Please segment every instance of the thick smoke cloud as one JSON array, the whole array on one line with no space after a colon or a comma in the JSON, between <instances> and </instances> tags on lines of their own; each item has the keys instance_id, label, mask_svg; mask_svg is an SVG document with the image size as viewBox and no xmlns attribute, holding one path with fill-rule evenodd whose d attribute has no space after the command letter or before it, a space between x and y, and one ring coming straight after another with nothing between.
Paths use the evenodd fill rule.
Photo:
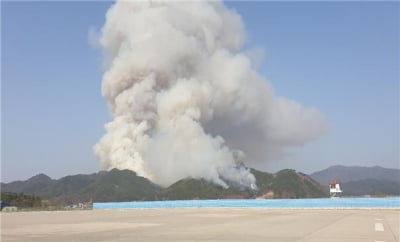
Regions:
<instances>
[{"instance_id":1,"label":"thick smoke cloud","mask_svg":"<svg viewBox=\"0 0 400 242\"><path fill-rule=\"evenodd\" d=\"M94 148L94 152L100 159L103 168L130 169L160 185L167 186L180 179L188 177L205 179L225 187L232 183L254 188L255 178L244 165L257 165L258 160L246 159L264 151L264 163L276 157L288 147L304 144L320 135L324 129L324 119L317 110L303 107L299 104L288 99L276 96L267 81L254 70L251 60L241 50L245 38L244 27L240 16L235 12L226 8L221 2L138 1L134 2L118 1L109 9L99 42L105 56L106 68L102 83L102 93L108 103L112 116L112 121L105 125L106 133Z\"/></svg>"}]
</instances>

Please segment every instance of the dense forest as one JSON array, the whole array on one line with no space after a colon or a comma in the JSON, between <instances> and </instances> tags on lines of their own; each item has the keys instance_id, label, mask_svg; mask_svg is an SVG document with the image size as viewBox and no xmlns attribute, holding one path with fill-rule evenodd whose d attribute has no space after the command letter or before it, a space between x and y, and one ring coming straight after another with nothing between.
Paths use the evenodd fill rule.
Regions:
<instances>
[{"instance_id":1,"label":"dense forest","mask_svg":"<svg viewBox=\"0 0 400 242\"><path fill-rule=\"evenodd\" d=\"M40 174L31 178L26 181L18 181L6 184L1 184L2 191L21 193L33 195L51 201L55 201L62 205L90 204L96 202L136 201L151 200L173 200L196 199L211 199L254 198L258 197L269 198L297 198L328 197L328 195L320 185L309 177L293 170L283 170L274 174L251 169L251 173L256 177L258 190L253 190L233 184L227 189L202 179L196 179L188 178L178 181L167 188L163 188L129 170L125 170L111 169L113 170L86 175L76 175L63 177L57 180L53 180L44 174Z\"/></svg>"},{"instance_id":2,"label":"dense forest","mask_svg":"<svg viewBox=\"0 0 400 242\"><path fill-rule=\"evenodd\" d=\"M11 206L22 207L38 207L42 205L42 201L40 197L33 195L28 195L21 193L5 192L1 192L1 201L10 204Z\"/></svg>"}]
</instances>

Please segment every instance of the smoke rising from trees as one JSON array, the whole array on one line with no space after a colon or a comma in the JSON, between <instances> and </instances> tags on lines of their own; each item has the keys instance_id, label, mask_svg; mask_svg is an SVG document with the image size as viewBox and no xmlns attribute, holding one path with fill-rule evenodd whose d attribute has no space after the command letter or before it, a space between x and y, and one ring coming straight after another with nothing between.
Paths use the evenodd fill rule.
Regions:
<instances>
[{"instance_id":1,"label":"smoke rising from trees","mask_svg":"<svg viewBox=\"0 0 400 242\"><path fill-rule=\"evenodd\" d=\"M106 70L102 82L102 94L106 99L113 119L105 125L106 133L94 148L103 168L130 169L160 185L167 186L183 178L202 178L225 187L232 183L255 188L255 179L246 166L261 162L269 162L279 156L288 147L302 145L320 136L325 130L325 121L320 112L312 108L307 108L296 102L276 95L267 80L257 73L251 60L242 50L245 39L244 25L240 16L217 1L208 2L152 1L118 1L107 11L106 22L99 36L99 44L104 52ZM263 161L248 160L260 149L265 157Z\"/></svg>"}]
</instances>

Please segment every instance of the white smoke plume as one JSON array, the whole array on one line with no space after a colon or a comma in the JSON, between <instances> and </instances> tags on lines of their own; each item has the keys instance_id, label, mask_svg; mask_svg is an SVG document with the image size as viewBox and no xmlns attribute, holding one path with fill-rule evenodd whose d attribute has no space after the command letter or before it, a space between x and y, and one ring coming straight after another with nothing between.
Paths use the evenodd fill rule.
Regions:
<instances>
[{"instance_id":1,"label":"white smoke plume","mask_svg":"<svg viewBox=\"0 0 400 242\"><path fill-rule=\"evenodd\" d=\"M260 160L249 160L256 153L264 152L265 158L262 162L268 161L282 152L285 148L296 145L302 145L318 136L323 132L325 125L323 117L317 110L306 108L291 100L276 96L267 81L254 70L251 60L241 51L245 38L244 27L240 16L217 1L208 2L204 1L183 2L182 1L117 1L108 11L99 42L105 53L106 67L102 83L102 93L108 103L113 120L105 125L106 133L94 148L94 152L100 159L103 168L130 169L160 185L167 186L183 178L202 178L225 187L232 183L254 188L255 178L244 165L257 164Z\"/></svg>"}]
</instances>

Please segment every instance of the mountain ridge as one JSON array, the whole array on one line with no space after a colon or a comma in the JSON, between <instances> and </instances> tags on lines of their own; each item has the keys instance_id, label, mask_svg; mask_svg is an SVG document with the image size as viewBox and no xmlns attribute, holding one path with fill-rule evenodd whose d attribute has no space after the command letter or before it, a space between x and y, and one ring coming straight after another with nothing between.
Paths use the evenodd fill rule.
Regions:
<instances>
[{"instance_id":1,"label":"mountain ridge","mask_svg":"<svg viewBox=\"0 0 400 242\"><path fill-rule=\"evenodd\" d=\"M335 165L319 171L309 174L312 178L321 184L326 185L331 180L339 180L343 183L367 179L385 180L396 181L400 181L400 169L385 168L378 166L367 167L359 166L351 166Z\"/></svg>"},{"instance_id":2,"label":"mountain ridge","mask_svg":"<svg viewBox=\"0 0 400 242\"><path fill-rule=\"evenodd\" d=\"M334 165L323 170L312 173L310 176L311 177L327 189L326 186L330 180L340 180L342 184L343 196L354 196L377 195L381 196L386 195L400 195L400 169L386 168L379 166L366 167L358 166L352 166Z\"/></svg>"},{"instance_id":3,"label":"mountain ridge","mask_svg":"<svg viewBox=\"0 0 400 242\"><path fill-rule=\"evenodd\" d=\"M38 196L44 199L53 199L65 204L71 204L86 201L105 202L128 201L155 200L171 200L204 199L245 198L254 198L258 197L275 198L327 197L327 195L323 188L316 182L304 174L291 170L286 169L274 174L251 169L249 170L255 175L257 182L258 190L245 189L240 187L231 186L226 189L220 186L201 179L186 178L178 181L166 188L163 188L153 183L148 179L139 176L134 172L130 170L123 170L113 169L109 171L103 171L86 175L82 174L66 176L59 179L49 179L44 175L37 175L25 181L20 181L8 183L1 183L1 189L5 192L21 192L26 194ZM33 179L42 181L38 183L30 183Z\"/></svg>"},{"instance_id":4,"label":"mountain ridge","mask_svg":"<svg viewBox=\"0 0 400 242\"><path fill-rule=\"evenodd\" d=\"M72 204L85 201L104 202L158 200L214 199L240 198L244 199L253 198L299 198L328 197L327 181L334 179L342 180L343 195L348 196L373 195L381 194L396 195L400 194L400 170L380 167L379 166L369 167L335 165L309 175L289 169L285 169L275 173L270 173L253 169L249 169L256 179L258 190L246 189L242 187L232 186L226 189L202 179L184 178L167 187L163 188L142 177L138 176L134 171L113 169L109 171L100 171L96 173L71 175L57 179L53 179L42 173L34 176L24 181L16 181L8 183L1 183L1 192L15 192L38 196L43 199L56 200L63 204Z\"/></svg>"}]
</instances>

